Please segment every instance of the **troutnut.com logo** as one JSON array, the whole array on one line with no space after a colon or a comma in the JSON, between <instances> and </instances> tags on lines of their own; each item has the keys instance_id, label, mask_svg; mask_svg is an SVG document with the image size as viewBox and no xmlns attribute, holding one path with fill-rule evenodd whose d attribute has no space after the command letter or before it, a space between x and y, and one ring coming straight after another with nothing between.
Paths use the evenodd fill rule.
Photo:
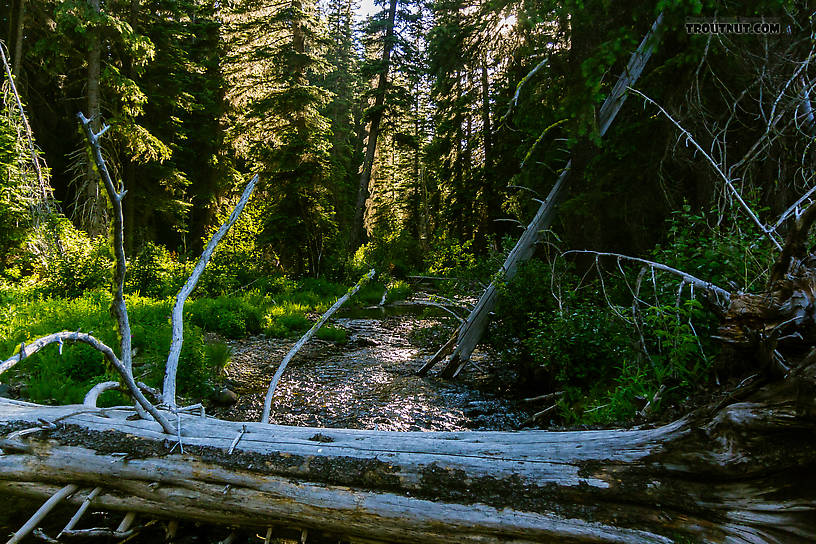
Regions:
<instances>
[{"instance_id":1,"label":"troutnut.com logo","mask_svg":"<svg viewBox=\"0 0 816 544\"><path fill-rule=\"evenodd\" d=\"M781 34L781 26L779 21L775 19L767 18L758 19L754 18L732 18L726 19L710 18L688 18L684 21L687 34L702 34L706 35L729 34L758 35L774 35Z\"/></svg>"}]
</instances>

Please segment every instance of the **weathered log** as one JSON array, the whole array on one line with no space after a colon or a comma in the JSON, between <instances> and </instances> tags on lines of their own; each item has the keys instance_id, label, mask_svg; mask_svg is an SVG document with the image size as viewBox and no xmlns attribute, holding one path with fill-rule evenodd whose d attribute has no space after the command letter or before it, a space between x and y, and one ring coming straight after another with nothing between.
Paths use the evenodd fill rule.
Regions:
<instances>
[{"instance_id":1,"label":"weathered log","mask_svg":"<svg viewBox=\"0 0 816 544\"><path fill-rule=\"evenodd\" d=\"M174 518L258 528L282 524L358 538L395 542L670 542L682 537L711 542L813 542L816 534L816 367L812 364L783 381L738 392L724 406L703 410L662 427L631 430L409 433L287 427L264 424L228 422L183 415L184 455L171 451L174 444L155 421L125 419L128 412L72 406L46 407L0 398L0 436L60 419L54 426L14 439L0 438L0 494L46 498L69 483L103 488L93 503L97 507ZM246 430L232 454L227 453L244 425ZM81 504L87 492L68 499Z\"/></svg>"},{"instance_id":2,"label":"weathered log","mask_svg":"<svg viewBox=\"0 0 816 544\"><path fill-rule=\"evenodd\" d=\"M743 353L758 354L760 361L774 371L782 370L784 374L808 357L814 357L812 350L816 347L816 255L808 253L807 238L811 227L816 219L816 207L811 206L797 220L789 232L783 249L772 268L768 287L765 292L757 294L745 293L732 294L729 306L718 331L718 338Z\"/></svg>"}]
</instances>

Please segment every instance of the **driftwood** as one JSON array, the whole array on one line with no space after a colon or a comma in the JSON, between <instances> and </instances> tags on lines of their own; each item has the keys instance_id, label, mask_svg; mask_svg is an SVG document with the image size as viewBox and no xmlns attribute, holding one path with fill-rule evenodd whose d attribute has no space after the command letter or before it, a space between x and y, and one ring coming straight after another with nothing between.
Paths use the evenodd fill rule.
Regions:
<instances>
[{"instance_id":1,"label":"driftwood","mask_svg":"<svg viewBox=\"0 0 816 544\"><path fill-rule=\"evenodd\" d=\"M508 281L514 277L519 265L529 259L533 254L543 232L549 227L571 171L572 161L570 160L563 169L557 181L518 241L507 257L499 272L502 281ZM483 293L465 322L458 330L455 347L444 367L440 372L441 377L455 377L467 364L472 353L487 327L490 318L490 314L496 303L498 296L497 284L494 280ZM599 117L599 134L603 137L625 101L627 89L637 81L656 46L662 28L663 14L661 13L630 59L625 70L621 75L609 95L600 108ZM427 364L428 369L436 363L432 358ZM544 63L539 63L533 72L539 69Z\"/></svg>"}]
</instances>

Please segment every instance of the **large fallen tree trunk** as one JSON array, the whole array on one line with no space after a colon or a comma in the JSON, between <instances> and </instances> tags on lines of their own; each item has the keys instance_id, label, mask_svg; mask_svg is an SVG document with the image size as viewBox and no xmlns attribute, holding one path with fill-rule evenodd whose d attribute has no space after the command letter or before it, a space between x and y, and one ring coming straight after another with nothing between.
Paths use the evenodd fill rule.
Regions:
<instances>
[{"instance_id":1,"label":"large fallen tree trunk","mask_svg":"<svg viewBox=\"0 0 816 544\"><path fill-rule=\"evenodd\" d=\"M183 455L155 421L126 419L128 412L72 406L48 407L0 399L0 495L47 498L69 483L85 487L68 499L79 505L93 488L101 486L94 507L255 528L281 524L329 532L349 538L397 542L672 542L681 536L711 542L814 542L816 535L816 364L809 364L783 382L746 386L728 402L657 428L635 430L409 433L284 427L257 423L236 423L182 415ZM14 430L43 426L41 430L16 438Z\"/></svg>"}]
</instances>

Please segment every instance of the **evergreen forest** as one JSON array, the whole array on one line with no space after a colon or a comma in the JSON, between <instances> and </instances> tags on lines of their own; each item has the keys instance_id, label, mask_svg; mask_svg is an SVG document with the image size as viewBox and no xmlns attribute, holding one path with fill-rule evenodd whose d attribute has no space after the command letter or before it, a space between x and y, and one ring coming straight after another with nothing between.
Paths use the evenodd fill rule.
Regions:
<instances>
[{"instance_id":1,"label":"evergreen forest","mask_svg":"<svg viewBox=\"0 0 816 544\"><path fill-rule=\"evenodd\" d=\"M171 336L170 307L208 241L228 217L251 177L258 174L258 186L235 224L219 245L186 306L180 394L192 402L217 400L236 340L259 336L295 340L372 267L378 275L351 302L359 308L392 304L422 292L435 323L411 334L430 356L455 332L489 284L498 292L473 362L463 374L490 373L494 389L513 399L548 397L528 410L527 426L625 426L652 419L666 422L738 385L755 368L723 342L722 316L707 285L741 296L765 292L786 237L814 199L815 13L807 1L658 0L647 2L584 0L381 0L361 6L360 0L1 0L0 34L5 61L0 122L0 352L8 358L36 337L56 331L91 331L112 346L118 338L110 310L116 262L112 234L116 217L77 114L88 117L111 175L123 189L125 296L131 314L134 364L145 383L157 387ZM111 367L88 346L77 348L41 352L2 377L4 396L50 404L80 403L88 388L113 376ZM499 271L565 169L571 175L532 251L511 275ZM769 32L692 32L687 22L718 17L770 21ZM652 50L643 71L627 80L628 64L648 34ZM623 80L625 101L610 125L601 106ZM329 324L317 337L342 347L351 334L343 326Z\"/></svg>"}]
</instances>

